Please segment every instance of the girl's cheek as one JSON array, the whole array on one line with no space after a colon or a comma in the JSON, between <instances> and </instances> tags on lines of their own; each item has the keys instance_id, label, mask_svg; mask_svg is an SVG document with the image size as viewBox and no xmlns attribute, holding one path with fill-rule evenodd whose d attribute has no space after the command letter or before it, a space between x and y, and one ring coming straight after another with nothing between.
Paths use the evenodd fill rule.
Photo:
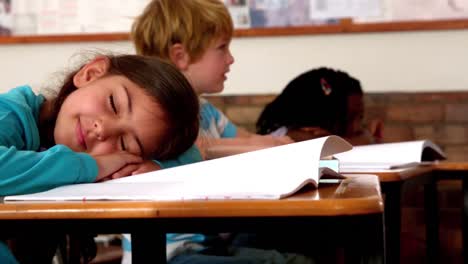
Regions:
<instances>
[{"instance_id":1,"label":"girl's cheek","mask_svg":"<svg viewBox=\"0 0 468 264\"><path fill-rule=\"evenodd\" d=\"M117 149L116 145L108 141L105 142L100 142L94 145L89 153L89 154L94 155L102 155L115 153L121 150Z\"/></svg>"},{"instance_id":2,"label":"girl's cheek","mask_svg":"<svg viewBox=\"0 0 468 264\"><path fill-rule=\"evenodd\" d=\"M365 126L364 128L363 123L361 119L355 119L353 123L352 124L352 132L353 134L357 134L362 133L363 130L365 130Z\"/></svg>"}]
</instances>

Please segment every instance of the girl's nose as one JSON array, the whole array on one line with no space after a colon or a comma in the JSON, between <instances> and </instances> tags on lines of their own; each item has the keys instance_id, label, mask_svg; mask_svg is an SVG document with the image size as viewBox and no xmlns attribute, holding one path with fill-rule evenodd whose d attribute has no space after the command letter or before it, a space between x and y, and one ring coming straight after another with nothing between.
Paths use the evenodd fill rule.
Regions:
<instances>
[{"instance_id":1,"label":"girl's nose","mask_svg":"<svg viewBox=\"0 0 468 264\"><path fill-rule=\"evenodd\" d=\"M94 133L96 138L100 141L102 141L106 139L108 135L107 130L102 120L95 120L94 125L93 123L94 129Z\"/></svg>"}]
</instances>

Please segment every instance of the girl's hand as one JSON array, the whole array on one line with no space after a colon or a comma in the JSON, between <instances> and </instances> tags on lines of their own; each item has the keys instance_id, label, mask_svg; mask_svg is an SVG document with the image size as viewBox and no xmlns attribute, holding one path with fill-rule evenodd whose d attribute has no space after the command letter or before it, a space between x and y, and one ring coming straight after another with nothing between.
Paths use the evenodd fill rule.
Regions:
<instances>
[{"instance_id":1,"label":"girl's hand","mask_svg":"<svg viewBox=\"0 0 468 264\"><path fill-rule=\"evenodd\" d=\"M128 176L133 175L144 173L161 169L160 166L153 161L151 160L146 160L141 163L137 164L129 164L123 167L119 170L113 173L110 177L110 179L114 179Z\"/></svg>"},{"instance_id":2,"label":"girl's hand","mask_svg":"<svg viewBox=\"0 0 468 264\"><path fill-rule=\"evenodd\" d=\"M98 170L98 174L95 181L100 181L108 177L117 172L126 166L132 164L138 164L142 162L142 157L126 152L118 152L118 153L99 155L93 156L97 162Z\"/></svg>"}]
</instances>

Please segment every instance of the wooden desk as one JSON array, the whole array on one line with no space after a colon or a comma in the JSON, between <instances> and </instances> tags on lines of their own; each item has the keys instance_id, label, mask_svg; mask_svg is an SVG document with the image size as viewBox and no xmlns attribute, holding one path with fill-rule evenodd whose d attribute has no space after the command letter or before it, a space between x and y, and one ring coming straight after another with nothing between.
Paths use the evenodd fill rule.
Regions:
<instances>
[{"instance_id":1,"label":"wooden desk","mask_svg":"<svg viewBox=\"0 0 468 264\"><path fill-rule=\"evenodd\" d=\"M379 255L383 260L384 252L383 203L377 176L361 175L357 177L351 177L335 184L321 184L319 189L306 191L284 200L210 200L161 202L153 201L94 201L72 202L21 202L0 204L0 233L4 235L12 235L39 230L51 230L70 233L82 232L111 233L132 233L133 263L166 263L165 233L245 231L271 231L288 228L292 232L312 231L316 230L328 235L350 247L344 253L351 258L360 255Z\"/></svg>"},{"instance_id":2,"label":"wooden desk","mask_svg":"<svg viewBox=\"0 0 468 264\"><path fill-rule=\"evenodd\" d=\"M409 168L396 170L387 170L365 171L379 177L385 204L385 226L386 232L385 236L386 242L386 263L400 263L401 219L401 201L403 184L424 184L424 205L426 229L426 254L428 263L438 263L439 254L439 235L438 237L439 224L437 198L437 179L434 174L432 166L418 166Z\"/></svg>"},{"instance_id":3,"label":"wooden desk","mask_svg":"<svg viewBox=\"0 0 468 264\"><path fill-rule=\"evenodd\" d=\"M440 162L433 165L434 173L438 179L454 179L462 181L463 202L462 215L462 252L464 263L468 263L468 249L467 245L468 241L468 230L467 226L468 216L468 162Z\"/></svg>"}]
</instances>

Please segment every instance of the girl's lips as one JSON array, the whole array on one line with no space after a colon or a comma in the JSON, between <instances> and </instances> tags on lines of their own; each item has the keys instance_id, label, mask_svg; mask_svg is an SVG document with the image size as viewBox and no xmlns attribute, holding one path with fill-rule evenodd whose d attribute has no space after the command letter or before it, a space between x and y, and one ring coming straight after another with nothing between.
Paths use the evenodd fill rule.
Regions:
<instances>
[{"instance_id":1,"label":"girl's lips","mask_svg":"<svg viewBox=\"0 0 468 264\"><path fill-rule=\"evenodd\" d=\"M81 127L80 120L78 119L76 127L76 133L78 141L79 144L86 150L87 148L84 135Z\"/></svg>"}]
</instances>

